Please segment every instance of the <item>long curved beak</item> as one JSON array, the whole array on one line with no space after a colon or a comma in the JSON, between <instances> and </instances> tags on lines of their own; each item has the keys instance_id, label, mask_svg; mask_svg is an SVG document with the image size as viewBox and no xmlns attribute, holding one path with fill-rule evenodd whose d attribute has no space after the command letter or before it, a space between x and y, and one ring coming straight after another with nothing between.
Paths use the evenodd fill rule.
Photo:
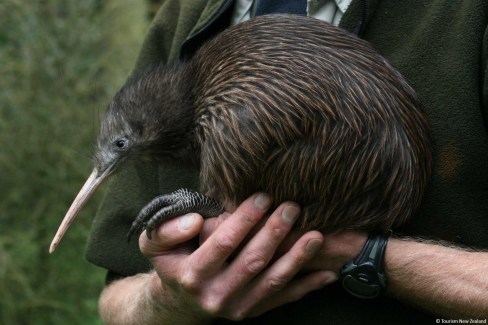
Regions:
<instances>
[{"instance_id":1,"label":"long curved beak","mask_svg":"<svg viewBox=\"0 0 488 325\"><path fill-rule=\"evenodd\" d=\"M111 168L109 168L99 176L96 169L94 169L76 197L61 223L58 229L56 234L53 239L49 249L49 253L53 253L56 248L70 225L82 208L88 201L96 190L100 185L110 174Z\"/></svg>"}]
</instances>

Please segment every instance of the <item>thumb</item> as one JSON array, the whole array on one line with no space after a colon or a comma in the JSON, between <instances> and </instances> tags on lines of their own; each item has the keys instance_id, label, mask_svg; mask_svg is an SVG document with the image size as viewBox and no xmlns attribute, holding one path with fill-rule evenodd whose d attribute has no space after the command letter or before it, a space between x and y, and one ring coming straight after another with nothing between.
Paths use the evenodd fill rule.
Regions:
<instances>
[{"instance_id":1,"label":"thumb","mask_svg":"<svg viewBox=\"0 0 488 325\"><path fill-rule=\"evenodd\" d=\"M190 213L185 215L173 218L163 223L153 231L152 239L147 238L146 231L143 231L139 238L139 246L142 254L149 258L164 254L168 251L173 249L197 236L203 226L203 218L198 214L194 213Z\"/></svg>"}]
</instances>

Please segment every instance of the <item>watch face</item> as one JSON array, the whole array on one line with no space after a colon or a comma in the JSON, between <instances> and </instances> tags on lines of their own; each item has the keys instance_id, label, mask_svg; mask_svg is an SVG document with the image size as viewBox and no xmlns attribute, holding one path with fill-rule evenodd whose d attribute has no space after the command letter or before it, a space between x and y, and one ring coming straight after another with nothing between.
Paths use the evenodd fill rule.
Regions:
<instances>
[{"instance_id":1,"label":"watch face","mask_svg":"<svg viewBox=\"0 0 488 325\"><path fill-rule=\"evenodd\" d=\"M353 270L352 270L350 274L353 275L356 280L361 282L367 285L378 284L378 271L374 265L370 262L366 262L365 264L360 265Z\"/></svg>"},{"instance_id":2,"label":"watch face","mask_svg":"<svg viewBox=\"0 0 488 325\"><path fill-rule=\"evenodd\" d=\"M369 299L378 297L381 292L381 288L379 284L370 284L368 279L365 282L351 275L346 275L343 279L342 284L345 289L351 294L359 298Z\"/></svg>"},{"instance_id":3,"label":"watch face","mask_svg":"<svg viewBox=\"0 0 488 325\"><path fill-rule=\"evenodd\" d=\"M341 271L342 285L349 293L356 297L369 299L369 298L377 298L386 287L386 279L383 272L383 266L384 252L387 242L387 237L379 236L370 236L358 257L344 266Z\"/></svg>"}]
</instances>

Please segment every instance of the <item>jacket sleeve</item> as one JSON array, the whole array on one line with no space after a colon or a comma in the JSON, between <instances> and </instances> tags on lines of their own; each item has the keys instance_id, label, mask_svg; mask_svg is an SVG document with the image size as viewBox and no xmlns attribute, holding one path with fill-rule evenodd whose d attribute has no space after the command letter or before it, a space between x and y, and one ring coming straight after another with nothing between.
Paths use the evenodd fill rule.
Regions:
<instances>
[{"instance_id":1,"label":"jacket sleeve","mask_svg":"<svg viewBox=\"0 0 488 325\"><path fill-rule=\"evenodd\" d=\"M200 28L213 16L222 4L223 1L198 1L176 0L166 0L161 6L151 24L147 33L133 71L134 73L151 65L162 63L173 63L178 59L181 46L188 37L190 35Z\"/></svg>"}]
</instances>

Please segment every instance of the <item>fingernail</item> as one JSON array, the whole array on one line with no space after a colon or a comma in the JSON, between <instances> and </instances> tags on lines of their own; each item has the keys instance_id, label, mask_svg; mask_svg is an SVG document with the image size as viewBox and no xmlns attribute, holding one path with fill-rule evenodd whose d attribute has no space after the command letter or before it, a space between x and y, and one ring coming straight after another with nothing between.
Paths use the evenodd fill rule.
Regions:
<instances>
[{"instance_id":1,"label":"fingernail","mask_svg":"<svg viewBox=\"0 0 488 325\"><path fill-rule=\"evenodd\" d=\"M287 205L282 211L282 212L281 216L284 221L288 223L292 223L298 218L300 211L300 210L297 206L293 205Z\"/></svg>"},{"instance_id":2,"label":"fingernail","mask_svg":"<svg viewBox=\"0 0 488 325\"><path fill-rule=\"evenodd\" d=\"M312 256L316 254L322 246L322 241L319 239L312 239L310 240L309 240L305 248L306 252L310 255L312 255Z\"/></svg>"},{"instance_id":3,"label":"fingernail","mask_svg":"<svg viewBox=\"0 0 488 325\"><path fill-rule=\"evenodd\" d=\"M263 210L268 209L271 203L271 198L269 195L262 193L261 193L255 198L254 203L254 205L258 208Z\"/></svg>"},{"instance_id":4,"label":"fingernail","mask_svg":"<svg viewBox=\"0 0 488 325\"><path fill-rule=\"evenodd\" d=\"M181 217L180 218L178 224L180 230L185 230L189 229L193 225L195 220L195 216L192 212Z\"/></svg>"}]
</instances>

